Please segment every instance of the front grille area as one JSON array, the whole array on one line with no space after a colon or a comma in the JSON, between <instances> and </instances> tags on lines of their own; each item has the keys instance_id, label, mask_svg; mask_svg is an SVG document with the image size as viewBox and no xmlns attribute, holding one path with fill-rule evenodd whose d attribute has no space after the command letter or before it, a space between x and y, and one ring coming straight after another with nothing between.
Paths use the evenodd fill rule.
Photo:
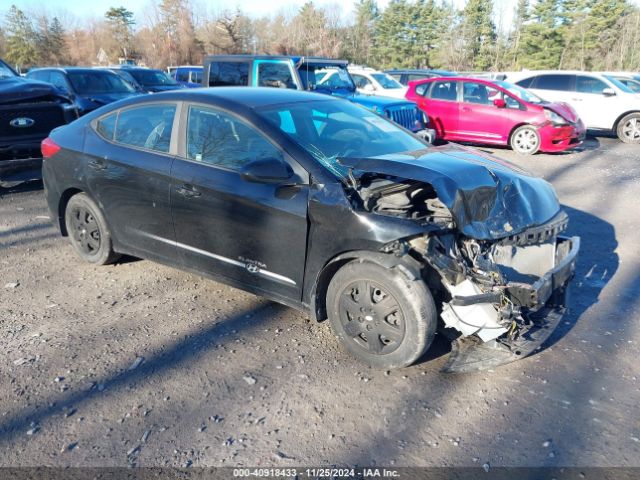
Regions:
<instances>
[{"instance_id":1,"label":"front grille area","mask_svg":"<svg viewBox=\"0 0 640 480\"><path fill-rule=\"evenodd\" d=\"M385 109L386 116L403 127L412 131L416 129L416 121L420 118L418 109L416 106L408 105L406 106L392 107Z\"/></svg>"},{"instance_id":2,"label":"front grille area","mask_svg":"<svg viewBox=\"0 0 640 480\"><path fill-rule=\"evenodd\" d=\"M49 134L52 129L66 123L63 108L59 103L53 102L38 102L36 103L31 103L4 105L0 105L0 145L6 145L8 143L19 143L21 138L40 136L42 140ZM33 124L29 126L17 127L11 125L11 121L19 118L24 118L33 120Z\"/></svg>"}]
</instances>

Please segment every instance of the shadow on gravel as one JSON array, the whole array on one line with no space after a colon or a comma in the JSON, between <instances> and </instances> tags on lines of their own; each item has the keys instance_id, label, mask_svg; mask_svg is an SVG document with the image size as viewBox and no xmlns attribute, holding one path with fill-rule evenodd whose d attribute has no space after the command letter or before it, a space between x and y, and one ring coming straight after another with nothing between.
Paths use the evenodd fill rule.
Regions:
<instances>
[{"instance_id":1,"label":"shadow on gravel","mask_svg":"<svg viewBox=\"0 0 640 480\"><path fill-rule=\"evenodd\" d=\"M191 334L185 339L167 347L153 355L146 358L143 363L133 369L129 364L121 366L121 370L108 377L95 380L91 388L65 394L53 395L48 398L40 400L38 405L25 410L12 417L4 417L0 423L0 443L10 442L16 437L25 433L29 429L32 422L37 425L50 418L83 404L91 402L94 398L132 385L139 381L146 382L150 377L160 375L174 368L178 368L187 362L196 362L201 355L206 354L212 346L218 343L227 342L258 327L264 328L266 318L275 318L280 310L288 308L265 300L257 299L254 307L240 312L226 320L211 325L207 328ZM90 405L84 407L90 409Z\"/></svg>"},{"instance_id":2,"label":"shadow on gravel","mask_svg":"<svg viewBox=\"0 0 640 480\"><path fill-rule=\"evenodd\" d=\"M9 194L18 193L31 192L41 190L43 189L43 183L41 180L35 181L23 182L7 187L0 186L0 199L4 196Z\"/></svg>"},{"instance_id":3,"label":"shadow on gravel","mask_svg":"<svg viewBox=\"0 0 640 480\"><path fill-rule=\"evenodd\" d=\"M574 278L569 293L570 308L568 313L555 331L542 348L547 348L555 344L571 330L584 312L599 301L600 293L619 268L619 257L615 251L618 246L614 226L600 218L586 212L563 205L564 209L569 216L569 226L566 234L572 236L579 236L581 240L581 249L579 255Z\"/></svg>"}]
</instances>

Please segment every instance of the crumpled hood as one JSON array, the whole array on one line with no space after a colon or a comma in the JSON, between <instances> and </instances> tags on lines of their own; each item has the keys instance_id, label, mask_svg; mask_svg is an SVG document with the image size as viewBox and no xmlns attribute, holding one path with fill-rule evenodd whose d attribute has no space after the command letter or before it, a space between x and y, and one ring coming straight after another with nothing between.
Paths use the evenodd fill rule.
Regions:
<instances>
[{"instance_id":1,"label":"crumpled hood","mask_svg":"<svg viewBox=\"0 0 640 480\"><path fill-rule=\"evenodd\" d=\"M459 231L466 236L481 240L493 240L519 233L533 226L544 224L557 214L560 209L559 203L553 187L543 179L531 176L521 169L505 161L470 148L450 144L443 147L434 147L414 152L395 154L371 158L343 158L339 160L341 165L354 169L354 175L359 176L365 173L376 173L425 182L432 186L441 202L449 209Z\"/></svg>"},{"instance_id":2,"label":"crumpled hood","mask_svg":"<svg viewBox=\"0 0 640 480\"><path fill-rule=\"evenodd\" d=\"M543 106L553 111L572 123L576 123L578 121L579 117L576 111L568 104L564 102L553 102L551 103L545 103Z\"/></svg>"},{"instance_id":3,"label":"crumpled hood","mask_svg":"<svg viewBox=\"0 0 640 480\"><path fill-rule=\"evenodd\" d=\"M65 98L59 90L51 84L23 77L12 77L0 80L0 103L18 103L22 101L45 97Z\"/></svg>"}]
</instances>

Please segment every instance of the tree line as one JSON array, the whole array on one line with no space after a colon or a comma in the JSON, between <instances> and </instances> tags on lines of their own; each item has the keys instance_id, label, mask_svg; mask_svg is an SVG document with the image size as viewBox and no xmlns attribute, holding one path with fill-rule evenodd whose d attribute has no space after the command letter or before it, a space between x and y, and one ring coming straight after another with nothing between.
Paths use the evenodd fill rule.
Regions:
<instances>
[{"instance_id":1,"label":"tree line","mask_svg":"<svg viewBox=\"0 0 640 480\"><path fill-rule=\"evenodd\" d=\"M309 1L291 14L280 13L267 17L252 17L240 9L212 15L200 11L188 0L158 0L139 25L133 13L124 7L111 7L102 18L84 20L72 19L63 24L61 19L11 6L0 25L0 57L22 69L37 65L90 65L116 63L125 58L153 67L182 64L201 64L204 54L239 53L305 55L345 58L354 63L376 67L439 68L460 71L501 71L529 69L640 70L640 53L636 47L640 38L640 9L628 0L518 0L513 12L497 11L493 0L467 0L462 10L443 0L392 0L381 10L375 0L357 0L350 16L346 20L339 5L320 7ZM504 17L512 19L507 26Z\"/></svg>"}]
</instances>

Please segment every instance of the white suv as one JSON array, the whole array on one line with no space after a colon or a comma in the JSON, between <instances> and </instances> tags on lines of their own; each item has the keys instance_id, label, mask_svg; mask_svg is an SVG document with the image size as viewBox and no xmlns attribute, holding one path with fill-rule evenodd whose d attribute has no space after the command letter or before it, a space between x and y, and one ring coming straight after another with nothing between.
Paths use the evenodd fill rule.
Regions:
<instances>
[{"instance_id":1,"label":"white suv","mask_svg":"<svg viewBox=\"0 0 640 480\"><path fill-rule=\"evenodd\" d=\"M611 75L590 72L572 71L529 71L530 72L507 73L507 80L530 90L543 99L554 102L566 102L574 108L584 123L587 129L596 130L612 131L625 143L640 143L640 95L634 92L628 87Z\"/></svg>"},{"instance_id":2,"label":"white suv","mask_svg":"<svg viewBox=\"0 0 640 480\"><path fill-rule=\"evenodd\" d=\"M378 71L372 68L349 66L348 70L352 77L359 92L364 94L394 98L400 98L404 99L408 88L386 73Z\"/></svg>"}]
</instances>

